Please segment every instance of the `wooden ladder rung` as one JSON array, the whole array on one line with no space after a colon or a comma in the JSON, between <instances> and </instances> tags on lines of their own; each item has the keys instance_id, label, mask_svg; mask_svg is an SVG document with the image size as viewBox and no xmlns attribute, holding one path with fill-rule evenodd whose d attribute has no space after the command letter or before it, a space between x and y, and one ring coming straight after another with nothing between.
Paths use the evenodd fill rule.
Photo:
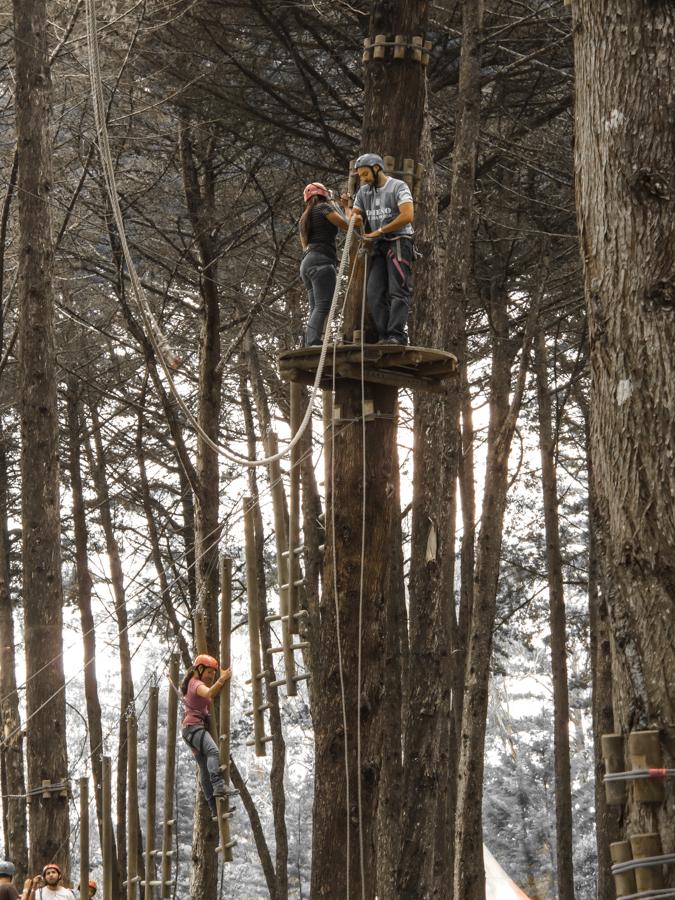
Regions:
<instances>
[{"instance_id":1,"label":"wooden ladder rung","mask_svg":"<svg viewBox=\"0 0 675 900\"><path fill-rule=\"evenodd\" d=\"M269 742L273 740L273 736L269 735L261 737L260 742L265 743ZM247 740L246 745L249 746L255 746L258 741L254 738Z\"/></svg>"},{"instance_id":2,"label":"wooden ladder rung","mask_svg":"<svg viewBox=\"0 0 675 900\"><path fill-rule=\"evenodd\" d=\"M297 587L301 586L305 584L305 578L301 578L293 581L293 586ZM289 588L289 583L285 583L280 585L280 589L284 590Z\"/></svg>"},{"instance_id":3,"label":"wooden ladder rung","mask_svg":"<svg viewBox=\"0 0 675 900\"><path fill-rule=\"evenodd\" d=\"M293 551L295 554L299 554L303 552L305 548L304 544L294 548ZM289 550L285 550L287 551L282 551L282 557L286 558L290 555Z\"/></svg>"}]
</instances>

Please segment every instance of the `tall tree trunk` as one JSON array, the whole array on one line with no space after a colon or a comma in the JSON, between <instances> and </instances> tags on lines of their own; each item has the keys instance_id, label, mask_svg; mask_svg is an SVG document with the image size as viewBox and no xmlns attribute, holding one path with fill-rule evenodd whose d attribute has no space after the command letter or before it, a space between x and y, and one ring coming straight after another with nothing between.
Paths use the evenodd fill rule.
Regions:
<instances>
[{"instance_id":1,"label":"tall tree trunk","mask_svg":"<svg viewBox=\"0 0 675 900\"><path fill-rule=\"evenodd\" d=\"M123 570L119 547L114 530L110 496L106 472L106 458L99 417L95 404L90 404L90 408L95 454L88 435L85 440L93 480L97 496L100 519L105 538L107 555L110 568L115 617L117 623L120 672L120 713L118 731L117 775L116 786L116 836L120 885L126 878L127 869L126 850L127 796L127 731L126 712L135 699L132 674L127 612Z\"/></svg>"},{"instance_id":2,"label":"tall tree trunk","mask_svg":"<svg viewBox=\"0 0 675 900\"><path fill-rule=\"evenodd\" d=\"M0 689L3 744L1 754L3 801L3 826L6 857L12 860L17 868L17 884L27 875L28 857L26 806L23 800L25 793L25 779L23 753L23 731L21 722L15 670L16 663L13 608L10 579L10 546L7 523L7 468L6 447L4 431L0 419Z\"/></svg>"},{"instance_id":3,"label":"tall tree trunk","mask_svg":"<svg viewBox=\"0 0 675 900\"><path fill-rule=\"evenodd\" d=\"M213 238L215 231L215 178L210 162L211 149L208 143L201 149L199 161L190 128L186 125L181 128L179 139L185 197L191 224L199 252L201 271L201 317L198 404L197 417L200 427L197 439L195 510L195 538L197 602L205 611L207 619L207 643L209 652L218 656L219 543L221 530L219 519L219 455L208 442L218 442L222 376L218 365L220 357L220 316L217 283L218 250ZM218 828L212 820L202 794L198 791L194 825L190 893L205 900L216 900L218 862L216 851Z\"/></svg>"},{"instance_id":4,"label":"tall tree trunk","mask_svg":"<svg viewBox=\"0 0 675 900\"><path fill-rule=\"evenodd\" d=\"M81 465L81 424L77 382L70 378L67 388L67 417L69 444L69 457L68 464L73 507L73 521L77 590L77 600L80 612L84 657L83 673L90 753L99 836L102 840L103 811L102 806L102 756L105 751L96 670L96 640L94 619L92 611L92 580L88 564L88 533L83 492ZM117 884L119 879L116 843L113 839L113 884Z\"/></svg>"},{"instance_id":5,"label":"tall tree trunk","mask_svg":"<svg viewBox=\"0 0 675 900\"><path fill-rule=\"evenodd\" d=\"M24 618L25 622L28 790L39 788L43 780L55 785L66 782L68 774L65 722L65 684L63 668L58 432L53 311L53 240L51 230L50 196L52 185L52 168L49 126L51 84L47 48L46 0L14 0L16 124L19 159L18 190L19 205L20 341L19 378L20 389ZM47 799L35 796L29 806L30 866L37 871L46 859L56 859L68 871L69 843L62 838L69 833L68 799L57 790Z\"/></svg>"},{"instance_id":6,"label":"tall tree trunk","mask_svg":"<svg viewBox=\"0 0 675 900\"><path fill-rule=\"evenodd\" d=\"M590 418L593 485L599 521L606 538L603 546L613 663L613 696L615 727L623 732L648 728L660 730L666 766L675 765L675 469L672 452L675 427L675 331L672 238L673 170L671 104L673 85L672 48L675 41L675 8L669 3L630 0L619 8L607 0L575 2L576 120L575 158L578 220L580 228L590 340L591 380ZM675 781L665 781L666 802L648 807L639 803L630 790L624 820L626 834L659 830L665 852L675 844ZM675 885L675 872L670 868L668 885Z\"/></svg>"},{"instance_id":7,"label":"tall tree trunk","mask_svg":"<svg viewBox=\"0 0 675 900\"><path fill-rule=\"evenodd\" d=\"M546 544L546 559L549 590L551 654L554 712L554 751L556 818L556 866L558 895L561 900L574 900L571 773L569 743L569 704L567 666L566 621L558 512L558 499L556 465L555 461L556 451L552 428L545 331L540 327L535 338L535 366L538 400L539 438L542 467L542 482Z\"/></svg>"},{"instance_id":8,"label":"tall tree trunk","mask_svg":"<svg viewBox=\"0 0 675 900\"><path fill-rule=\"evenodd\" d=\"M400 516L396 487L398 460L395 423L396 389L365 385L365 398L373 400L376 411L388 416L362 426L362 388L358 382L338 382L335 400L349 424L334 430L334 484L328 488L326 553L315 689L315 777L312 888L312 897L375 896L377 867L377 807L382 785L382 735L387 708L382 695L386 654L385 626L389 591L401 589L391 584L389 571L393 542L398 539L397 521ZM418 159L424 112L425 68L413 59L395 60L391 57L366 64L362 148L398 158ZM401 0L395 5L379 0L373 3L369 30L371 38L380 33L425 36L428 13L427 0ZM360 327L362 291L357 279L346 306L345 329L347 334ZM365 487L365 510L361 505Z\"/></svg>"}]
</instances>

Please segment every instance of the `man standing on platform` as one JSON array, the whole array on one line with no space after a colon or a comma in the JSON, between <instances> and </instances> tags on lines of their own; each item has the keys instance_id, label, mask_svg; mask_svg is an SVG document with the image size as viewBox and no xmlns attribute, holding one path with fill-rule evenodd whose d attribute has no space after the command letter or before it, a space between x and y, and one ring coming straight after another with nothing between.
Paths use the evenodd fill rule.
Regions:
<instances>
[{"instance_id":1,"label":"man standing on platform","mask_svg":"<svg viewBox=\"0 0 675 900\"><path fill-rule=\"evenodd\" d=\"M367 282L367 295L368 307L378 333L378 343L407 345L406 326L410 306L412 282L414 206L410 189L405 182L385 174L383 158L368 152L357 159L354 165L361 184L356 196L352 213L358 226L365 223L366 231L364 238L369 248Z\"/></svg>"}]
</instances>

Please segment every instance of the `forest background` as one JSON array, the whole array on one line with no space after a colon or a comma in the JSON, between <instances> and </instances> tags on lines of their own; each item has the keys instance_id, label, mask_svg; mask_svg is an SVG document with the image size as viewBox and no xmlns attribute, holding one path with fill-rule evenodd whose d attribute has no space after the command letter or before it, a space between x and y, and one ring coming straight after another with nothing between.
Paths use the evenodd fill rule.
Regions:
<instances>
[{"instance_id":1,"label":"forest background","mask_svg":"<svg viewBox=\"0 0 675 900\"><path fill-rule=\"evenodd\" d=\"M435 452L455 459L436 539L445 546L449 626L443 657L466 653L472 594L483 497L503 489L506 510L491 536L496 550L494 612L481 625L492 637L483 794L483 828L486 845L530 897L611 897L607 844L618 825L602 800L599 735L613 730L609 633L589 478L589 339L574 192L574 69L572 9L559 2L496 2L471 26L466 4L442 1L425 7L429 52L420 160L427 172L416 190L419 259L410 341L456 351L461 370L443 395L461 424ZM104 92L119 192L132 254L150 305L173 354L180 356L179 391L212 435L244 454L265 455L273 429L288 439L288 386L277 377L276 353L300 341L307 311L298 271L302 187L317 179L340 193L361 142L364 80L363 41L393 14L389 3L112 0L98 13ZM219 551L234 560L234 634L247 627L242 496L259 497L262 515L256 525L259 583L270 611L278 602L269 480L265 474L210 461L167 388L131 291L99 161L91 101L83 1L49 3L51 185L48 191L55 245L54 292L60 455L60 510L68 779L99 771L102 747L117 763L115 824L120 882L125 867L126 712L136 702L143 736L147 687L165 674L169 653L178 650L184 667L193 653L192 614L217 581ZM24 793L21 731L31 667L24 668L22 534L21 416L19 410L19 251L14 36L11 3L2 0L0 26L6 56L0 77L0 178L4 191L0 231L0 526L3 748L2 781L4 846L28 865L17 830ZM249 799L231 821L239 846L220 874L219 891L227 897L309 896L313 777L312 688L278 704L270 762L256 761L249 746L246 644L235 637L232 752ZM319 546L325 530L321 418L303 446L304 605L313 616L321 591ZM402 391L399 428L402 553L392 547L391 566L402 565L405 581L414 574L414 466L422 464L418 402ZM180 753L176 795L178 891L187 891L195 796L191 758ZM407 723L416 669L432 651L431 633L417 634L411 613L410 636L402 625L403 723ZM512 423L507 471L494 463L499 416ZM457 664L447 669L447 718L456 722ZM435 748L442 758L458 756L458 733L451 728ZM471 171L466 207L456 206L463 165ZM473 46L473 77L460 82L461 54ZM77 815L72 813L69 834L72 869L77 870ZM432 879L445 884L447 872L437 861ZM310 674L321 664L308 652L303 662ZM568 786L555 775L560 764L571 772ZM462 310L433 332L450 307Z\"/></svg>"}]
</instances>

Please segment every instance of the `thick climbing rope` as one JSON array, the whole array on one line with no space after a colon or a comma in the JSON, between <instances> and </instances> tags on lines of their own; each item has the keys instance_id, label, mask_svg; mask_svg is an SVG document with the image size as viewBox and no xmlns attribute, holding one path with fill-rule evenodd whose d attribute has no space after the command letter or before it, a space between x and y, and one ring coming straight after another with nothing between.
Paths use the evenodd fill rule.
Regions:
<instances>
[{"instance_id":1,"label":"thick climbing rope","mask_svg":"<svg viewBox=\"0 0 675 900\"><path fill-rule=\"evenodd\" d=\"M87 37L89 54L89 68L95 121L101 162L112 212L133 290L144 326L176 402L193 428L211 449L233 463L249 467L268 465L286 456L301 439L311 419L314 402L318 394L331 335L331 328L349 255L349 251L354 231L354 218L350 219L331 305L326 324L326 329L318 365L308 404L300 426L287 447L274 455L260 459L250 459L235 453L225 446L214 441L201 427L177 389L168 359L172 355L170 347L146 301L143 289L127 241L126 232L117 189L115 171L109 140L104 103L95 4L95 0L86 0Z\"/></svg>"}]
</instances>

